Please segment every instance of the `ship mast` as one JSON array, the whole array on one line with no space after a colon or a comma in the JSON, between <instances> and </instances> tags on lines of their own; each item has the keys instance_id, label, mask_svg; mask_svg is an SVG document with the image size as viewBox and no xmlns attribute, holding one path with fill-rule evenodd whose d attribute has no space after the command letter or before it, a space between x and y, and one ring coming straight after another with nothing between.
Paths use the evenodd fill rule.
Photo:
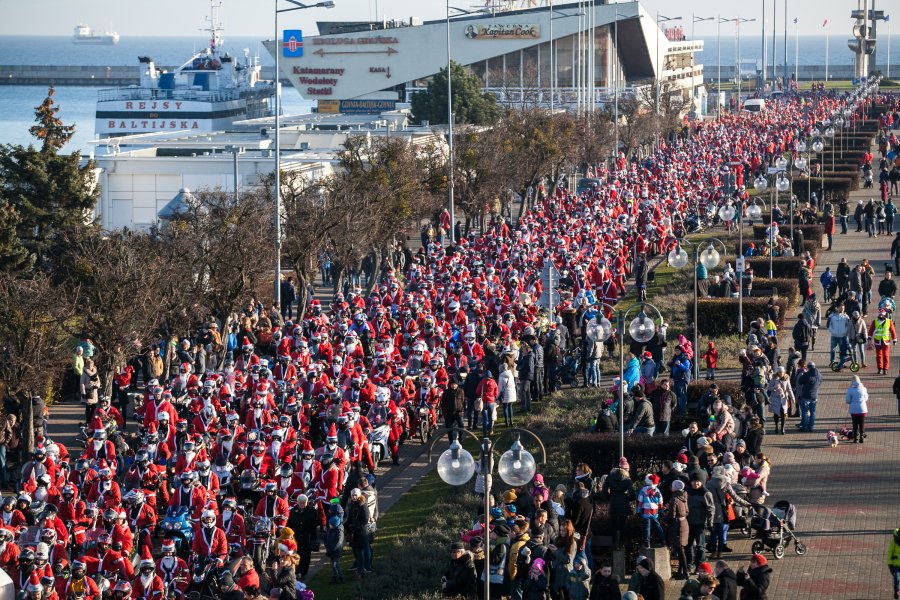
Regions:
<instances>
[{"instance_id":1,"label":"ship mast","mask_svg":"<svg viewBox=\"0 0 900 600\"><path fill-rule=\"evenodd\" d=\"M209 47L212 54L217 55L219 50L223 45L222 33L224 29L219 19L219 11L222 5L221 1L211 0L211 15L205 18L209 26L206 28L201 28L201 31L205 31L209 33Z\"/></svg>"}]
</instances>

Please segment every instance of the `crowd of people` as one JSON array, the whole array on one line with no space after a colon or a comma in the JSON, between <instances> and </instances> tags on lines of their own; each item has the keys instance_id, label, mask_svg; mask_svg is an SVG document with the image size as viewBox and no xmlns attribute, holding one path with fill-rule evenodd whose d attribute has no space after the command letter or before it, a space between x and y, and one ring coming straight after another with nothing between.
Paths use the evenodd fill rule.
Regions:
<instances>
[{"instance_id":1,"label":"crowd of people","mask_svg":"<svg viewBox=\"0 0 900 600\"><path fill-rule=\"evenodd\" d=\"M595 315L610 316L630 277L643 295L649 258L673 249L684 227L682 215L703 214L729 203L742 213L749 198L744 182L781 156L793 156L798 141L847 102L845 95L794 96L762 115L733 114L689 125L689 134L668 141L645 158L619 156L614 165L597 171L607 184L579 195L561 188L543 193L515 225L498 217L482 233L443 244L435 234L399 268L386 264L369 293L351 284L335 294L328 308L313 298L294 320L291 301L284 307L251 301L236 314L213 316L191 334L163 336L108 374L98 372L95 346L86 338L72 356L78 397L86 408L80 449L68 448L33 419L34 443L0 510L0 566L31 600L182 598L188 591L235 600L264 594L282 600L304 597L312 553L323 547L332 565L332 582L343 581L341 558L347 544L353 550L355 578L373 572L372 541L378 526L376 462L388 458L399 464L401 444L418 435L424 443L437 423L492 432L500 410L506 426L514 424L514 405L525 411L563 381L567 356ZM733 417L725 398L706 397L701 417L685 434L685 449L658 473L641 474L646 484L632 499L629 467L624 457L599 489L615 505L632 513L634 500L647 531L675 541L683 577L704 565L707 528L714 558L726 551L732 506L762 505L770 464L761 450L764 404L748 402ZM583 468L571 490L549 490L540 478L497 501L488 519L490 530L473 533L466 548L455 547L445 590L470 574L466 556L481 545L491 558L490 582L523 598L596 597L594 589L617 589L603 563L594 574L590 548L590 509L596 486ZM667 431L673 411L684 415L693 349L680 339L668 364L672 381L658 384L665 411L646 410L650 362L659 370L664 335L632 350L626 381L633 432ZM766 358L762 323L742 362L748 399L761 389L791 405L785 371ZM541 307L543 267L551 263L560 271L563 297L554 315L576 314L573 327ZM582 341L584 385L599 385L600 344ZM658 586L651 559L644 559L632 584L648 600ZM769 571L761 554L737 583L764 591ZM718 588L714 578L729 579L727 565L718 565L697 581L697 590ZM12 446L16 421L8 421L0 431L0 448ZM723 176L732 173L736 183L732 196L722 193ZM532 559L518 568L522 550L529 547ZM284 281L285 300L292 300L292 282ZM621 509L612 521L622 525Z\"/></svg>"}]
</instances>

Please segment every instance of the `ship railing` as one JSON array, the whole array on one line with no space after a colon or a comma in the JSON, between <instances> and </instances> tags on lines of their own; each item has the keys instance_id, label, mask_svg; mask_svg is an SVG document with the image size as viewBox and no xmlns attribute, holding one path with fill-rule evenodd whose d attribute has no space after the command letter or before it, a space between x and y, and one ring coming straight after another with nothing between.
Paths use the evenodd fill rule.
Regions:
<instances>
[{"instance_id":1,"label":"ship railing","mask_svg":"<svg viewBox=\"0 0 900 600\"><path fill-rule=\"evenodd\" d=\"M144 100L155 101L159 100L200 101L209 102L235 100L240 99L242 90L238 89L215 90L171 89L159 89L132 87L119 87L98 90L98 101L123 101Z\"/></svg>"}]
</instances>

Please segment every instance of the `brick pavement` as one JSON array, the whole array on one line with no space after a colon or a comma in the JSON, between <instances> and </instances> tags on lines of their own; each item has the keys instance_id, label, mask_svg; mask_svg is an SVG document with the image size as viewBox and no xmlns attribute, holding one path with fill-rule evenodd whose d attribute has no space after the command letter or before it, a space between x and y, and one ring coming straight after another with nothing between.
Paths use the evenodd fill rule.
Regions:
<instances>
[{"instance_id":1,"label":"brick pavement","mask_svg":"<svg viewBox=\"0 0 900 600\"><path fill-rule=\"evenodd\" d=\"M783 560L774 560L770 551L766 553L774 572L769 597L802 600L891 598L891 579L885 563L890 531L900 525L900 478L896 474L900 468L900 443L895 436L900 429L892 383L900 363L900 355L894 348L891 369L888 376L875 374L874 352L867 352L868 367L858 373L869 391L868 437L863 445L842 443L836 448L829 447L825 438L827 431L851 425L843 397L852 375L848 370L834 374L828 367L828 334L822 328L816 350L810 357L823 373L816 419L816 432L799 434L794 427L798 419L789 419L785 436L766 435L763 448L773 465L768 485L771 494L768 505L785 498L797 507L799 537L810 549L806 556L796 556L790 546ZM834 271L842 256L853 266L867 257L877 272L873 288L877 288L884 271L884 262L889 260L892 236L872 238L850 226L848 235L834 234L834 250L821 253L814 276L818 297L823 298L818 277L827 265ZM750 542L737 535L732 546L737 551L730 558L740 564L748 564ZM851 208L858 198L878 197L877 189L851 192ZM782 349L790 345L790 330L782 341ZM792 326L795 320L788 318L785 322Z\"/></svg>"}]
</instances>

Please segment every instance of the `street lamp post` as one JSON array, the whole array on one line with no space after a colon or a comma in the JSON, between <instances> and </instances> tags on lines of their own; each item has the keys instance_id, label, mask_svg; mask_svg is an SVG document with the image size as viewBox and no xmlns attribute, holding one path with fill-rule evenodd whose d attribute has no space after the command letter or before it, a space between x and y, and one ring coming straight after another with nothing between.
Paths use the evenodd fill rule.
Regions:
<instances>
[{"instance_id":1,"label":"street lamp post","mask_svg":"<svg viewBox=\"0 0 900 600\"><path fill-rule=\"evenodd\" d=\"M695 70L696 59L695 52L691 51L691 66L692 70L691 77L691 86L692 106L695 95ZM713 20L716 18L714 17L700 17L692 13L692 18L691 41L693 43L695 39L695 34L694 32L696 23Z\"/></svg>"},{"instance_id":2,"label":"street lamp post","mask_svg":"<svg viewBox=\"0 0 900 600\"><path fill-rule=\"evenodd\" d=\"M656 66L657 70L656 77L656 100L655 107L657 116L660 114L660 106L661 80L664 69L660 66L660 48L659 39L660 23L664 23L670 21L681 20L681 16L675 17L667 17L661 14L657 10L656 27Z\"/></svg>"},{"instance_id":3,"label":"street lamp post","mask_svg":"<svg viewBox=\"0 0 900 600\"><path fill-rule=\"evenodd\" d=\"M447 102L448 126L448 154L449 158L448 163L449 172L448 183L448 208L450 219L450 225L448 234L451 245L453 245L455 229L454 225L455 221L454 190L455 183L454 162L453 133L452 92L451 59L450 12L449 0L447 0L446 7L446 21L447 25L446 32L447 54L447 93L448 97Z\"/></svg>"},{"instance_id":4,"label":"street lamp post","mask_svg":"<svg viewBox=\"0 0 900 600\"><path fill-rule=\"evenodd\" d=\"M638 313L629 325L629 337L636 342L644 344L652 340L656 333L656 326L651 318L647 316L645 309L649 307L655 312L660 321L662 327L664 327L662 314L654 305L644 302L631 305L623 311L619 311L618 315L619 349L619 396L618 415L619 425L619 453L620 457L624 457L624 396L625 392L624 371L624 325L632 309L639 308Z\"/></svg>"},{"instance_id":5,"label":"street lamp post","mask_svg":"<svg viewBox=\"0 0 900 600\"><path fill-rule=\"evenodd\" d=\"M446 483L456 487L464 485L471 480L476 468L474 459L458 440L460 432L480 442L481 453L479 471L484 479L484 526L482 538L485 551L483 577L484 600L490 600L490 554L488 546L489 542L492 475L494 467L493 451L495 444L488 436L480 439L473 433L465 429L454 427L448 431L452 440L449 448L442 453L437 462L438 475ZM513 428L503 432L495 439L499 440L511 433L514 440L509 450L502 454L497 464L498 473L503 481L511 486L523 486L532 481L537 469L535 458L520 442L520 434L525 433L535 440L539 446L542 454L542 464L546 465L546 450L540 438L533 432L527 429ZM435 437L428 450L429 463L435 443L445 438L441 435Z\"/></svg>"},{"instance_id":6,"label":"street lamp post","mask_svg":"<svg viewBox=\"0 0 900 600\"><path fill-rule=\"evenodd\" d=\"M331 0L327 0L308 5L302 3L295 0L284 0L293 6L282 9L277 8L279 0L275 0L275 14L274 18L275 32L274 44L275 48L275 116L274 120L275 132L275 177L274 185L275 205L274 209L275 233L275 255L274 291L273 296L275 302L280 306L281 298L280 289L281 267L281 206L280 183L280 114L281 110L280 101L281 94L280 77L280 57L284 50L282 37L279 30L278 14L312 8L333 8L336 4Z\"/></svg>"},{"instance_id":7,"label":"street lamp post","mask_svg":"<svg viewBox=\"0 0 900 600\"><path fill-rule=\"evenodd\" d=\"M730 201L724 204L719 210L719 217L726 223L738 216L739 243L735 261L735 277L737 278L739 302L738 321L738 329L739 333L743 333L742 320L742 299L743 301L742 284L743 272L745 267L741 265L743 253L743 227L744 223L743 206L743 201L742 199L736 209Z\"/></svg>"}]
</instances>

